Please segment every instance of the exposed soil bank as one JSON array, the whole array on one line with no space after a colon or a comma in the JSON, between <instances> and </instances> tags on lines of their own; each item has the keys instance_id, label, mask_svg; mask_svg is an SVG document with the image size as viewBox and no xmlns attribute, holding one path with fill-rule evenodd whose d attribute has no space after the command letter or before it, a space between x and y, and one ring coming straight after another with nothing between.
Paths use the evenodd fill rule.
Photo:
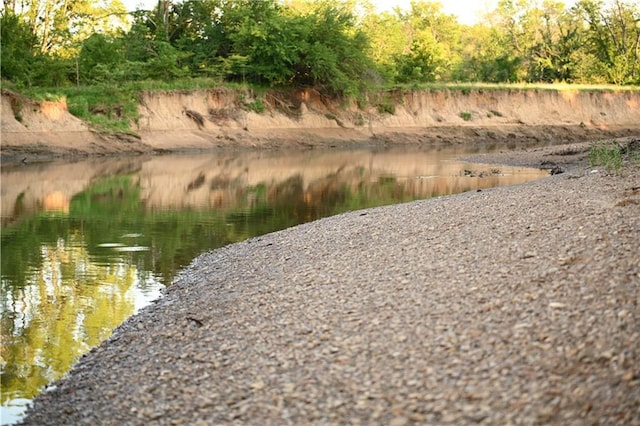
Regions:
<instances>
[{"instance_id":1,"label":"exposed soil bank","mask_svg":"<svg viewBox=\"0 0 640 426\"><path fill-rule=\"evenodd\" d=\"M123 324L110 339L89 353L54 389L39 396L24 423L30 425L91 424L394 424L639 424L640 378L640 317L638 307L640 295L640 166L629 163L619 176L589 169L583 157L587 144L522 152L526 164L537 164L551 157L574 158L566 163L570 171L524 185L498 188L343 214L239 243L201 255L179 276L163 298ZM511 152L502 159L513 161Z\"/></svg>"},{"instance_id":2,"label":"exposed soil bank","mask_svg":"<svg viewBox=\"0 0 640 426\"><path fill-rule=\"evenodd\" d=\"M520 146L541 142L552 144L635 135L640 133L640 92L628 91L614 92L555 90L483 90L391 91L372 95L367 108L325 97L315 91L289 92L270 92L258 99L253 94L223 89L209 89L184 92L150 92L143 94L139 108L140 117L134 128L140 137L127 135L107 136L92 131L85 123L69 114L65 102L34 102L7 91L2 91L2 161L31 161L56 157L129 154L210 149L224 147L308 147L344 144L457 143L516 143ZM260 113L250 111L249 105L254 105L259 100L266 108Z\"/></svg>"}]
</instances>

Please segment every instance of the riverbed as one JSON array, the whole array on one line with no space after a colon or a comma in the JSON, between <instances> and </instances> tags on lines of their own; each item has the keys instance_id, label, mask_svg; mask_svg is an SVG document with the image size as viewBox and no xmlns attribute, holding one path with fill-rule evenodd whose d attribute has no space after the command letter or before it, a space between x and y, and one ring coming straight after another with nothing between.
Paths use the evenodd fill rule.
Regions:
<instances>
[{"instance_id":1,"label":"riverbed","mask_svg":"<svg viewBox=\"0 0 640 426\"><path fill-rule=\"evenodd\" d=\"M514 423L573 424L594 423L637 424L640 394L638 293L640 285L640 199L638 162L632 162L616 173L569 160L564 173L525 184L473 191L383 207L360 209L250 239L202 254L177 276L164 297L124 323L113 335L79 362L69 376L38 397L24 424L249 424L497 424ZM539 163L554 158L584 158L584 147L560 147L558 152L534 151L525 155Z\"/></svg>"},{"instance_id":2,"label":"riverbed","mask_svg":"<svg viewBox=\"0 0 640 426\"><path fill-rule=\"evenodd\" d=\"M157 298L181 270L201 253L240 241L343 212L501 186L518 184L549 175L547 169L474 163L456 160L462 156L510 150L506 145L477 145L469 147L453 146L261 151L251 150L215 151L192 154L80 160L2 166L2 336L3 344L2 395L3 425L20 417L28 402L50 383L64 376L81 356L110 336L115 327Z\"/></svg>"}]
</instances>

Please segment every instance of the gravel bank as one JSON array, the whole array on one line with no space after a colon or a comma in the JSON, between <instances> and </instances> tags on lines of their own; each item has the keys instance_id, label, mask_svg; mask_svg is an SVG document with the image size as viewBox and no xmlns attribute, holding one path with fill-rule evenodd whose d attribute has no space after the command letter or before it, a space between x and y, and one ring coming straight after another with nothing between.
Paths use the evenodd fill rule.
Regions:
<instances>
[{"instance_id":1,"label":"gravel bank","mask_svg":"<svg viewBox=\"0 0 640 426\"><path fill-rule=\"evenodd\" d=\"M349 213L242 242L201 256L169 288L165 297L124 323L111 338L82 359L67 378L36 399L24 425L313 424L579 424L640 424L640 165L628 165L621 177L592 172L581 161L573 163L569 171L537 182ZM547 153L527 153L528 164L543 161Z\"/></svg>"}]
</instances>

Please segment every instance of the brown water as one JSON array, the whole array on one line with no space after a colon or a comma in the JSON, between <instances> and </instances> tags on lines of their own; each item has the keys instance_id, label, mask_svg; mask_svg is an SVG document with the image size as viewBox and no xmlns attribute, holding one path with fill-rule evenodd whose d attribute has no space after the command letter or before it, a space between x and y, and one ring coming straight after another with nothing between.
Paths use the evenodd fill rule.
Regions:
<instances>
[{"instance_id":1,"label":"brown water","mask_svg":"<svg viewBox=\"0 0 640 426\"><path fill-rule=\"evenodd\" d=\"M9 424L20 419L28 402L48 384L66 374L79 357L108 337L121 322L160 296L163 287L170 284L176 273L203 252L249 238L341 212L503 185L517 184L546 176L548 172L532 169L462 163L455 160L472 152L461 148L402 149L378 150L245 151L93 160L2 167L1 179L1 273L2 295L0 306L2 341L1 424Z\"/></svg>"}]
</instances>

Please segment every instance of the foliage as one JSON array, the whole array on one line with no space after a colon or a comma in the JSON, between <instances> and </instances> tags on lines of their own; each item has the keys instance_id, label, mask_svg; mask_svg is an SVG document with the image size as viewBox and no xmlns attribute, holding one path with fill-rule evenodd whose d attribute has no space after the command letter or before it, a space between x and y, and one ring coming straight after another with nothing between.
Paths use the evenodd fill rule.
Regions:
<instances>
[{"instance_id":1,"label":"foliage","mask_svg":"<svg viewBox=\"0 0 640 426\"><path fill-rule=\"evenodd\" d=\"M14 83L29 86L37 67L37 63L41 58L36 53L37 37L31 33L30 29L21 17L5 11L0 18L0 30L1 34L0 53L1 60L0 64L0 68L3 79L8 79L13 81Z\"/></svg>"},{"instance_id":2,"label":"foliage","mask_svg":"<svg viewBox=\"0 0 640 426\"><path fill-rule=\"evenodd\" d=\"M458 58L454 52L459 49L460 34L461 30L454 17L444 14L441 3L423 2L411 2L411 10L407 13L398 13L399 17L409 36L409 49L396 57L398 69L398 82L429 82L450 79L450 72Z\"/></svg>"},{"instance_id":3,"label":"foliage","mask_svg":"<svg viewBox=\"0 0 640 426\"><path fill-rule=\"evenodd\" d=\"M603 166L608 171L619 171L622 166L622 156L620 147L615 144L599 144L590 148L589 157L590 167Z\"/></svg>"},{"instance_id":4,"label":"foliage","mask_svg":"<svg viewBox=\"0 0 640 426\"><path fill-rule=\"evenodd\" d=\"M631 142L626 147L621 145L616 142L601 142L591 147L589 154L589 162L591 167L595 167L600 166L604 167L607 172L612 173L618 173L620 172L625 161L640 161L640 153L637 142Z\"/></svg>"},{"instance_id":5,"label":"foliage","mask_svg":"<svg viewBox=\"0 0 640 426\"><path fill-rule=\"evenodd\" d=\"M460 112L459 116L465 121L470 121L472 118L472 114L468 112Z\"/></svg>"},{"instance_id":6,"label":"foliage","mask_svg":"<svg viewBox=\"0 0 640 426\"><path fill-rule=\"evenodd\" d=\"M246 108L250 111L256 112L256 113L260 114L264 112L266 108L265 104L264 103L261 99L257 99L253 101L248 103L245 103Z\"/></svg>"},{"instance_id":7,"label":"foliage","mask_svg":"<svg viewBox=\"0 0 640 426\"><path fill-rule=\"evenodd\" d=\"M636 3L627 3L621 0L615 0L606 8L602 0L580 0L576 6L576 13L589 24L584 38L587 48L587 52L594 60L590 69L585 70L593 80L594 75L608 82L619 84L640 84L640 58L638 54L640 47L640 5Z\"/></svg>"},{"instance_id":8,"label":"foliage","mask_svg":"<svg viewBox=\"0 0 640 426\"><path fill-rule=\"evenodd\" d=\"M91 86L33 89L25 92L32 98L41 99L46 96L58 98L66 97L67 105L70 113L88 122L95 128L101 131L116 133L131 133L129 124L138 120L138 96L139 90L134 84L121 87L117 87L107 84L97 84Z\"/></svg>"},{"instance_id":9,"label":"foliage","mask_svg":"<svg viewBox=\"0 0 640 426\"><path fill-rule=\"evenodd\" d=\"M15 15L20 17L37 41L34 49L39 53L45 55L51 55L66 59L74 57L77 53L79 44L93 33L113 34L119 28L126 25L126 10L121 0L107 0L99 2L84 0L67 1L63 0L26 0L21 2L11 1L5 1L4 13L8 15Z\"/></svg>"},{"instance_id":10,"label":"foliage","mask_svg":"<svg viewBox=\"0 0 640 426\"><path fill-rule=\"evenodd\" d=\"M634 2L622 0L579 0L571 9L554 0L501 0L482 22L469 26L458 23L454 16L445 14L440 3L418 0L412 2L408 10L396 8L391 12L377 12L369 1L311 0L170 0L158 2L152 10L138 10L127 14L120 0L107 0L103 2L48 0L28 0L19 3L7 1L2 12L2 76L20 88L85 86L124 87L130 84L147 87L152 81L183 85L236 83L267 87L314 88L324 94L360 97L370 86L405 85L416 87L435 82L542 83L566 83L640 85L640 6ZM75 111L91 113L91 102L78 101Z\"/></svg>"}]
</instances>

